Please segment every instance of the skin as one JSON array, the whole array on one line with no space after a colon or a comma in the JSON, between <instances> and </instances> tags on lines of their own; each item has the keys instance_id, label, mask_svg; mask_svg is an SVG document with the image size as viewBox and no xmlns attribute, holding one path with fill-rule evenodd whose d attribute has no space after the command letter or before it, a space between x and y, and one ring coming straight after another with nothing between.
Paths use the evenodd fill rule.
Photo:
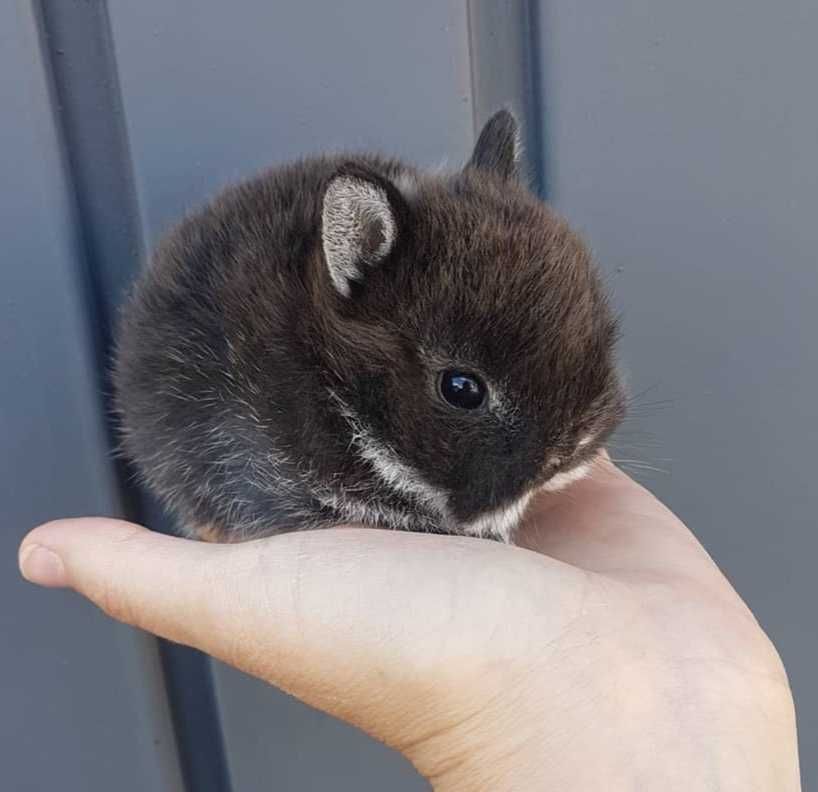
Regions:
<instances>
[{"instance_id":1,"label":"skin","mask_svg":"<svg viewBox=\"0 0 818 792\"><path fill-rule=\"evenodd\" d=\"M200 649L361 728L405 754L437 790L566 790L728 792L800 790L793 700L781 660L753 616L688 529L653 496L613 466L603 454L590 477L560 494L543 494L533 501L515 548L477 539L346 528L288 534L236 545L213 545L158 535L136 525L109 519L60 520L35 528L20 545L22 575L39 585L74 588L116 619Z\"/></svg>"}]
</instances>

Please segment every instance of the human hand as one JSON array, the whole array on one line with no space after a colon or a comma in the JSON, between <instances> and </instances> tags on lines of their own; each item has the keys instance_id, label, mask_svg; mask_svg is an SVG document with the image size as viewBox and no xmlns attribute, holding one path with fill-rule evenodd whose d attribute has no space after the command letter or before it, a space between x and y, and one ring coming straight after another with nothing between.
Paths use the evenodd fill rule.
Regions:
<instances>
[{"instance_id":1,"label":"human hand","mask_svg":"<svg viewBox=\"0 0 818 792\"><path fill-rule=\"evenodd\" d=\"M93 518L52 522L34 529L20 545L21 571L33 583L74 588L116 619L202 650L359 727L405 754L437 790L576 790L795 791L800 789L792 697L780 659L754 618L686 527L650 494L601 457L593 475L560 495L542 495L533 502L515 548L477 539L347 528L288 534L236 545L213 545L167 537L121 521Z\"/></svg>"}]
</instances>

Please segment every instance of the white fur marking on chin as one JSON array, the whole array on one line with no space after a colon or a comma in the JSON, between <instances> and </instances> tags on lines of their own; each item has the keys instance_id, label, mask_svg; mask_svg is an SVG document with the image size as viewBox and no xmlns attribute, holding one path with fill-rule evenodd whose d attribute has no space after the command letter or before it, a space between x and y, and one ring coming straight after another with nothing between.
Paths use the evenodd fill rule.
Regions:
<instances>
[{"instance_id":1,"label":"white fur marking on chin","mask_svg":"<svg viewBox=\"0 0 818 792\"><path fill-rule=\"evenodd\" d=\"M360 523L398 530L411 530L416 526L411 516L394 510L385 506L364 502L347 496L343 498L329 493L318 493L317 497L320 502L342 516L351 523Z\"/></svg>"},{"instance_id":2,"label":"white fur marking on chin","mask_svg":"<svg viewBox=\"0 0 818 792\"><path fill-rule=\"evenodd\" d=\"M400 493L415 496L419 501L432 508L442 516L448 518L447 498L444 492L426 482L419 473L399 460L392 450L376 441L370 436L365 435L357 439L361 456L371 463L376 473L387 486Z\"/></svg>"},{"instance_id":3,"label":"white fur marking on chin","mask_svg":"<svg viewBox=\"0 0 818 792\"><path fill-rule=\"evenodd\" d=\"M358 448L360 456L369 462L375 472L385 485L398 493L411 496L419 503L440 516L444 525L451 523L447 494L425 481L421 474L408 465L400 461L392 449L376 440L369 429L356 417L348 406L333 390L328 391L339 406L342 414L349 424L353 432L353 439Z\"/></svg>"},{"instance_id":4,"label":"white fur marking on chin","mask_svg":"<svg viewBox=\"0 0 818 792\"><path fill-rule=\"evenodd\" d=\"M585 462L570 470L558 473L549 479L542 487L543 490L550 492L555 492L563 489L569 485L585 477L590 471L592 464L591 462Z\"/></svg>"},{"instance_id":5,"label":"white fur marking on chin","mask_svg":"<svg viewBox=\"0 0 818 792\"><path fill-rule=\"evenodd\" d=\"M494 536L506 543L510 542L512 532L522 517L528 504L534 493L529 491L510 504L498 508L470 522L461 525L461 529L465 535L480 537Z\"/></svg>"}]
</instances>

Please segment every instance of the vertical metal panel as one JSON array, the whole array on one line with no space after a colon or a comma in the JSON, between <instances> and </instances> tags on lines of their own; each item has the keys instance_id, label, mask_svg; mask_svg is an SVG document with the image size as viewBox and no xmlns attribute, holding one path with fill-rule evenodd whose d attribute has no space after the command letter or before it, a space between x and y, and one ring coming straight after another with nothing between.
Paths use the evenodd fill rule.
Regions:
<instances>
[{"instance_id":1,"label":"vertical metal panel","mask_svg":"<svg viewBox=\"0 0 818 792\"><path fill-rule=\"evenodd\" d=\"M106 789L179 791L181 784L154 639L112 623L74 595L38 590L20 580L15 564L16 546L26 530L44 519L74 514L119 512L119 501L108 453L84 272L82 239L77 231L76 208L62 153L37 16L29 3L0 4L0 174L0 236L3 240L3 263L0 270L0 489L3 517L0 587L0 667L0 760L3 787L19 792L58 788L71 792Z\"/></svg>"},{"instance_id":2,"label":"vertical metal panel","mask_svg":"<svg viewBox=\"0 0 818 792\"><path fill-rule=\"evenodd\" d=\"M818 70L818 5L807 0L658 3L652 0L543 1L541 43L545 64L543 101L548 113L550 194L564 214L584 228L612 282L624 313L625 355L637 390L653 387L644 401L672 400L666 408L637 410L634 423L653 435L652 444L619 453L670 469L672 475L643 477L689 523L749 603L781 651L791 678L798 710L805 789L818 784L818 631L815 622L818 499L814 482L818 372L818 224L816 220L818 117L813 78Z\"/></svg>"},{"instance_id":3,"label":"vertical metal panel","mask_svg":"<svg viewBox=\"0 0 818 792\"><path fill-rule=\"evenodd\" d=\"M516 114L521 127L521 141L523 145L523 168L533 189L540 191L543 187L541 117L538 108L540 97L537 31L537 4L528 0L468 0L468 10L474 125L476 134L488 118L500 107L508 107Z\"/></svg>"},{"instance_id":4,"label":"vertical metal panel","mask_svg":"<svg viewBox=\"0 0 818 792\"><path fill-rule=\"evenodd\" d=\"M115 315L129 284L144 261L144 244L141 218L134 188L128 139L123 120L121 98L106 3L102 0L92 0L80 3L44 2L40 4L44 47L53 82L53 97L76 205L74 216L76 232L81 240L86 317L93 336L101 408L109 412L110 381L108 363ZM181 769L187 788L202 792L227 792L229 786L209 661L199 652L164 641L157 642ZM133 473L121 459L115 464L123 509L129 518L149 522L155 529L168 530L170 525L133 485ZM111 446L117 441L110 430Z\"/></svg>"},{"instance_id":5,"label":"vertical metal panel","mask_svg":"<svg viewBox=\"0 0 818 792\"><path fill-rule=\"evenodd\" d=\"M99 303L94 329L106 335L110 323L109 308L122 300L124 293L144 259L144 244L139 207L136 201L127 135L122 114L121 99L105 0L63 3L44 0L40 5L45 45L49 56L54 88L54 99L76 201L79 230L83 239L84 264L90 279L99 287L94 295Z\"/></svg>"}]
</instances>

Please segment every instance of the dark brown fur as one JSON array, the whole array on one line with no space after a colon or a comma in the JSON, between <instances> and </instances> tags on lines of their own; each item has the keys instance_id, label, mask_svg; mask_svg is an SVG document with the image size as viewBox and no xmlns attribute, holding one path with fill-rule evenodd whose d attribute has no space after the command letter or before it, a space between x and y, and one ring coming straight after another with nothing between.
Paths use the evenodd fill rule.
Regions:
<instances>
[{"instance_id":1,"label":"dark brown fur","mask_svg":"<svg viewBox=\"0 0 818 792\"><path fill-rule=\"evenodd\" d=\"M520 183L509 164L513 118L500 112L486 129L467 168L457 173L431 176L398 162L370 155L311 159L270 171L230 190L187 219L163 241L124 311L116 365L117 403L122 416L124 445L151 487L167 501L188 528L206 524L225 540L359 519L397 527L455 532L592 455L621 418L623 401L613 358L616 329L595 269L584 246L570 229ZM360 279L350 280L348 296L333 286L322 244L322 204L328 184L340 175L384 191L396 229L395 245L376 263L362 255ZM454 410L437 392L438 371L453 366L481 373L498 399L483 410ZM415 489L388 481L371 456L381 453L410 472ZM361 238L364 251L379 244L383 229L369 227ZM579 448L578 441L590 432L594 442ZM443 499L425 497L423 486Z\"/></svg>"}]
</instances>

